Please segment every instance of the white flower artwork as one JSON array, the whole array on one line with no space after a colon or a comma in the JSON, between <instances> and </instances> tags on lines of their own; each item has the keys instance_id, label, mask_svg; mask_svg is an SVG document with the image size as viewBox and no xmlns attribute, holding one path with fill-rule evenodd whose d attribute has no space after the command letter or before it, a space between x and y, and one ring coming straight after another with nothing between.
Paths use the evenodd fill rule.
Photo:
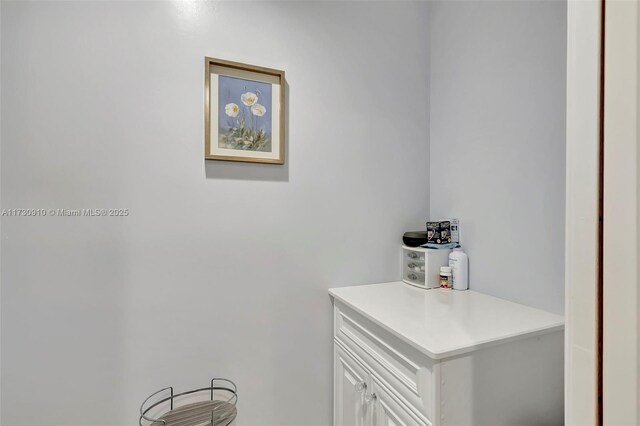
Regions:
<instances>
[{"instance_id":1,"label":"white flower artwork","mask_svg":"<svg viewBox=\"0 0 640 426\"><path fill-rule=\"evenodd\" d=\"M246 92L241 95L241 101L247 106L251 106L255 104L257 102L258 98L256 94L251 92Z\"/></svg>"},{"instance_id":2,"label":"white flower artwork","mask_svg":"<svg viewBox=\"0 0 640 426\"><path fill-rule=\"evenodd\" d=\"M225 112L228 116L236 118L239 112L239 107L237 104L233 103L228 103L225 107Z\"/></svg>"},{"instance_id":3,"label":"white flower artwork","mask_svg":"<svg viewBox=\"0 0 640 426\"><path fill-rule=\"evenodd\" d=\"M265 67L206 57L205 62L206 73L205 78L205 160L236 161L254 163L284 164L285 152L285 80L284 71Z\"/></svg>"},{"instance_id":4,"label":"white flower artwork","mask_svg":"<svg viewBox=\"0 0 640 426\"><path fill-rule=\"evenodd\" d=\"M224 108L224 115L220 116L218 136L218 144L220 148L237 150L270 152L272 148L272 117L265 105L271 105L271 85L267 83L236 78L228 76L219 76L219 102L220 108Z\"/></svg>"},{"instance_id":5,"label":"white flower artwork","mask_svg":"<svg viewBox=\"0 0 640 426\"><path fill-rule=\"evenodd\" d=\"M263 105L258 104L254 104L251 108L251 112L255 115L260 117L264 115L265 114L267 110L266 109Z\"/></svg>"}]
</instances>

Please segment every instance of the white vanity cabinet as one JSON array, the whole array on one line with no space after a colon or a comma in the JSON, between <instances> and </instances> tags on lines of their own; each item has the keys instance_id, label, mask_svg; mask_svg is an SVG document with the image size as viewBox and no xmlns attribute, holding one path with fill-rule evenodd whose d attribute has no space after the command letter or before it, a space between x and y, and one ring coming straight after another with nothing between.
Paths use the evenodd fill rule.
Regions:
<instances>
[{"instance_id":1,"label":"white vanity cabinet","mask_svg":"<svg viewBox=\"0 0 640 426\"><path fill-rule=\"evenodd\" d=\"M335 415L334 424L339 425L353 425L360 426L383 425L428 425L421 416L406 408L402 404L377 377L358 361L355 357L342 347L335 345L335 378L336 382L335 393Z\"/></svg>"},{"instance_id":2,"label":"white vanity cabinet","mask_svg":"<svg viewBox=\"0 0 640 426\"><path fill-rule=\"evenodd\" d=\"M369 404L364 404L364 398L370 384L370 377L368 371L358 362L342 348L336 345L335 350L335 398L336 402L335 423L337 424L361 426L365 425L366 408Z\"/></svg>"},{"instance_id":3,"label":"white vanity cabinet","mask_svg":"<svg viewBox=\"0 0 640 426\"><path fill-rule=\"evenodd\" d=\"M334 300L334 422L335 426L430 425L559 425L563 423L563 317L472 291L457 291L425 290L411 287L401 282L331 289L330 293Z\"/></svg>"}]
</instances>

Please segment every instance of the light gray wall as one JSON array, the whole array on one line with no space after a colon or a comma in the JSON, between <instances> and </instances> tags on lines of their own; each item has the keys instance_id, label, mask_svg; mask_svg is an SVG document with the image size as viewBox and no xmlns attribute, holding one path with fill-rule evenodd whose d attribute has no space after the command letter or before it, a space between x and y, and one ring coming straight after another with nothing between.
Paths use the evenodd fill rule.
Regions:
<instances>
[{"instance_id":1,"label":"light gray wall","mask_svg":"<svg viewBox=\"0 0 640 426\"><path fill-rule=\"evenodd\" d=\"M240 388L239 425L328 425L331 421L332 350L329 287L398 279L401 231L421 228L428 213L428 66L426 5L408 3L308 3L186 3L121 2L7 3L2 4L2 208L130 208L128 218L2 218L2 425L130 425L136 423L139 403L151 392L169 384L182 388L206 384L213 374L234 379ZM203 162L203 72L205 55L285 69L289 86L289 153L286 167Z\"/></svg>"},{"instance_id":2,"label":"light gray wall","mask_svg":"<svg viewBox=\"0 0 640 426\"><path fill-rule=\"evenodd\" d=\"M432 217L458 216L461 222L462 242L470 257L470 288L560 314L564 305L564 234L566 3L547 1L502 1L460 2L433 2L429 14L431 51L430 204Z\"/></svg>"}]
</instances>

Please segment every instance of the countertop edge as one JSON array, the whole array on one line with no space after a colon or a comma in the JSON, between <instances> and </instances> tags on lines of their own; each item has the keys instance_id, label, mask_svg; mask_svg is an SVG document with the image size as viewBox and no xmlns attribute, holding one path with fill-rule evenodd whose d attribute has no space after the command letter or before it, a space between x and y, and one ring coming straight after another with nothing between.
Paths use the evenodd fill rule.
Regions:
<instances>
[{"instance_id":1,"label":"countertop edge","mask_svg":"<svg viewBox=\"0 0 640 426\"><path fill-rule=\"evenodd\" d=\"M422 353L433 359L438 359L438 355L433 353L402 334L397 332L397 331L381 322L375 318L363 311L347 301L333 293L330 288L329 292L330 296L336 301L345 305L352 309L369 320L380 327L396 336L406 343L413 347Z\"/></svg>"},{"instance_id":2,"label":"countertop edge","mask_svg":"<svg viewBox=\"0 0 640 426\"><path fill-rule=\"evenodd\" d=\"M356 306L349 302L334 291L341 288L360 287L358 286L330 288L328 292L332 299L352 309L385 330L391 333L430 358L436 360L462 355L470 352L520 340L552 333L564 330L565 326L564 321L552 324L548 326L538 328L494 339L490 339L471 346L457 347L450 348L439 352L433 352L426 348L394 329L381 322Z\"/></svg>"}]
</instances>

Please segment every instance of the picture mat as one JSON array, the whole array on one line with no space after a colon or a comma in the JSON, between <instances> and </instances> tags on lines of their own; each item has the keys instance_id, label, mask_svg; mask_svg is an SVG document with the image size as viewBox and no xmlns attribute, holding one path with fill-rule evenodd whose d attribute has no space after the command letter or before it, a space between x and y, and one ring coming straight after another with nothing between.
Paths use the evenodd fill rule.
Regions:
<instances>
[{"instance_id":1,"label":"picture mat","mask_svg":"<svg viewBox=\"0 0 640 426\"><path fill-rule=\"evenodd\" d=\"M209 101L210 121L210 155L227 156L245 157L269 159L278 159L280 155L280 81L279 77L246 70L241 70L219 66L210 66L210 97ZM218 147L219 133L219 122L217 110L218 100L218 88L219 84L218 79L218 74L232 77L241 78L247 80L252 80L272 84L272 121L271 152L227 149ZM216 108L212 108L215 104Z\"/></svg>"}]
</instances>

